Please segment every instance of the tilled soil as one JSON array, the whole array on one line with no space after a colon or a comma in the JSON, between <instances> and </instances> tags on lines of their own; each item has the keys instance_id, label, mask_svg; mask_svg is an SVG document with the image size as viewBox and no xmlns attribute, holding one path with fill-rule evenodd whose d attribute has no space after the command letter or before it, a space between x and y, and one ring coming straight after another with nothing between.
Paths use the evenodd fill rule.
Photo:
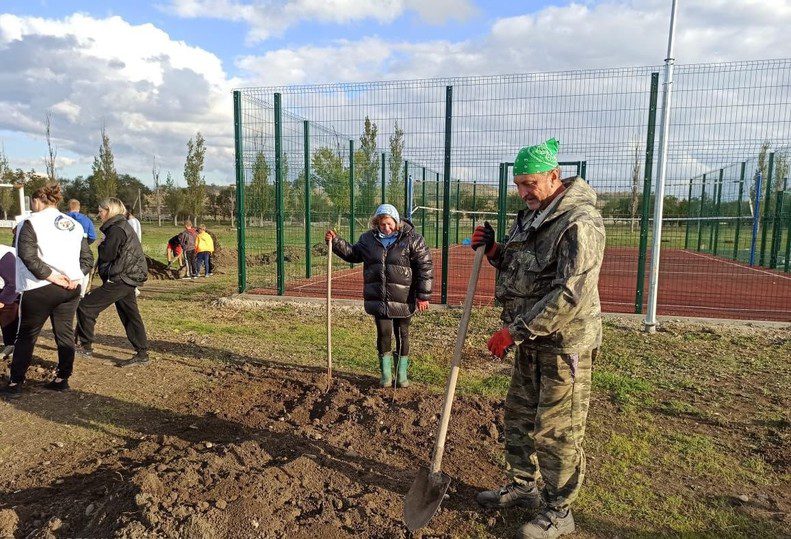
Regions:
<instances>
[{"instance_id":1,"label":"tilled soil","mask_svg":"<svg viewBox=\"0 0 791 539\"><path fill-rule=\"evenodd\" d=\"M0 507L13 508L0 514L0 533L5 520L19 519L16 537L143 537L147 536L214 537L403 537L409 535L402 521L403 499L420 465L429 461L442 395L427 394L425 388L378 389L373 378L337 375L326 393L325 373L299 368L251 364L226 366L208 371L212 384L191 394L189 413L162 412L163 416L150 415L151 426L137 425L142 435L119 448L109 449L87 459L74 459L71 475L59 474L52 484L24 489L25 483L41 483L34 478L18 480L13 491L3 492ZM500 477L501 425L492 420L499 415L497 402L462 397L455 403L451 435L446 448L445 469L454 479L440 513L417 536L502 536L512 534L519 521L528 516L518 509L501 513L480 511L474 501L475 492L491 478Z\"/></svg>"}]
</instances>

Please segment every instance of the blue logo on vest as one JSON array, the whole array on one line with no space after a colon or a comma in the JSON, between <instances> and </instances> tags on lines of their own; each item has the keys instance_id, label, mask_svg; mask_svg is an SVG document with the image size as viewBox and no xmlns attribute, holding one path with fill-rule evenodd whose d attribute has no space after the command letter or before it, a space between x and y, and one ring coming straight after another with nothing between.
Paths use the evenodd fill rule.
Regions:
<instances>
[{"instance_id":1,"label":"blue logo on vest","mask_svg":"<svg viewBox=\"0 0 791 539\"><path fill-rule=\"evenodd\" d=\"M74 230L75 226L75 222L69 218L63 215L59 215L54 222L55 226L58 230L65 231L70 231Z\"/></svg>"}]
</instances>

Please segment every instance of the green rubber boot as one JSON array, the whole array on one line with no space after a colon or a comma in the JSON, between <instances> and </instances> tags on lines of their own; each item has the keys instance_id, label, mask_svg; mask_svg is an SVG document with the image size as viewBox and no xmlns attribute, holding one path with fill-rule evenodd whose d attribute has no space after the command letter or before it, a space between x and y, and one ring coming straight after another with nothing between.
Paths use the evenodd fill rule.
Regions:
<instances>
[{"instance_id":1,"label":"green rubber boot","mask_svg":"<svg viewBox=\"0 0 791 539\"><path fill-rule=\"evenodd\" d=\"M392 386L392 381L393 358L392 354L386 354L380 355L379 364L381 373L380 384L381 387L387 387Z\"/></svg>"},{"instance_id":2,"label":"green rubber boot","mask_svg":"<svg viewBox=\"0 0 791 539\"><path fill-rule=\"evenodd\" d=\"M397 370L396 387L409 387L410 383L407 376L408 369L409 363L409 356L401 356L397 362Z\"/></svg>"}]
</instances>

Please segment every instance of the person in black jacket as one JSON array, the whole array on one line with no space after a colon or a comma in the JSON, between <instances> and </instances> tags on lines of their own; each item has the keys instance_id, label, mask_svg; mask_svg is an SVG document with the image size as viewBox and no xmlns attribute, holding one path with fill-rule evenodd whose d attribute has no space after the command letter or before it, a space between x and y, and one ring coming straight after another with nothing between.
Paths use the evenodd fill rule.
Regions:
<instances>
[{"instance_id":1,"label":"person in black jacket","mask_svg":"<svg viewBox=\"0 0 791 539\"><path fill-rule=\"evenodd\" d=\"M139 238L125 217L126 209L122 202L115 198L107 198L99 204L98 214L103 223L100 228L104 238L98 248L98 264L97 271L103 283L101 287L93 290L82 299L77 310L77 339L81 345L80 354L91 357L95 326L98 315L105 309L114 303L129 340L135 350L134 356L120 366L146 365L149 361L147 335L137 304L136 289L147 280L148 269Z\"/></svg>"},{"instance_id":2,"label":"person in black jacket","mask_svg":"<svg viewBox=\"0 0 791 539\"><path fill-rule=\"evenodd\" d=\"M332 243L332 250L345 261L353 263L363 262L364 284L363 294L365 311L374 316L377 330L377 344L381 374L380 385L386 387L392 385L393 358L391 340L395 332L396 382L397 387L407 387L409 383L407 374L409 362L409 329L410 317L414 312L428 310L433 278L433 266L430 253L423 238L408 221L401 221L395 207L389 204L382 204L376 210L371 220L371 229L360 236L358 243L351 245L342 239L332 230L326 231L325 240Z\"/></svg>"},{"instance_id":3,"label":"person in black jacket","mask_svg":"<svg viewBox=\"0 0 791 539\"><path fill-rule=\"evenodd\" d=\"M10 370L10 380L0 391L7 398L20 398L37 339L45 322L50 319L57 347L58 363L55 378L43 387L60 392L69 389L68 379L72 373L75 353L73 335L74 316L79 300L79 284L93 266L93 258L80 223L57 210L57 206L62 199L60 184L49 183L33 192L30 203L32 214L20 222L15 241L17 256L15 267L16 292L20 293L19 323Z\"/></svg>"}]
</instances>

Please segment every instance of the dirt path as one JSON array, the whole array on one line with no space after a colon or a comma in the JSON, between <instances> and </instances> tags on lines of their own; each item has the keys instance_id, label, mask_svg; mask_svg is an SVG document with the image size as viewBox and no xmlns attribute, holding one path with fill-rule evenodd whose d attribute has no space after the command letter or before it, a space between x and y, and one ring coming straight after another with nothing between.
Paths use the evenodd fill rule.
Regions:
<instances>
[{"instance_id":1,"label":"dirt path","mask_svg":"<svg viewBox=\"0 0 791 539\"><path fill-rule=\"evenodd\" d=\"M55 395L37 387L49 376L53 344L47 337L41 341L42 358L31 371L31 391L18 401L0 405L3 440L15 440L2 451L1 507L13 508L20 521L17 536L104 536L141 537L146 531L155 535L215 537L296 537L405 536L401 521L402 499L419 465L428 460L432 442L426 435L433 430L442 397L417 388L400 389L393 404L391 392L376 389L373 378L338 374L329 393L324 394L322 371L267 364L211 366L199 359L169 357L168 352L148 367L131 371L114 366L115 360L126 357L118 348L96 345L96 360L79 360L72 391ZM479 513L472 500L476 490L498 475L501 425L492 422L497 403L466 397L457 402L453 429L459 434L447 444L447 471L458 479L451 487L451 497L426 533L433 536L500 536L511 531L496 514ZM510 514L506 521L518 522L520 515Z\"/></svg>"}]
</instances>

